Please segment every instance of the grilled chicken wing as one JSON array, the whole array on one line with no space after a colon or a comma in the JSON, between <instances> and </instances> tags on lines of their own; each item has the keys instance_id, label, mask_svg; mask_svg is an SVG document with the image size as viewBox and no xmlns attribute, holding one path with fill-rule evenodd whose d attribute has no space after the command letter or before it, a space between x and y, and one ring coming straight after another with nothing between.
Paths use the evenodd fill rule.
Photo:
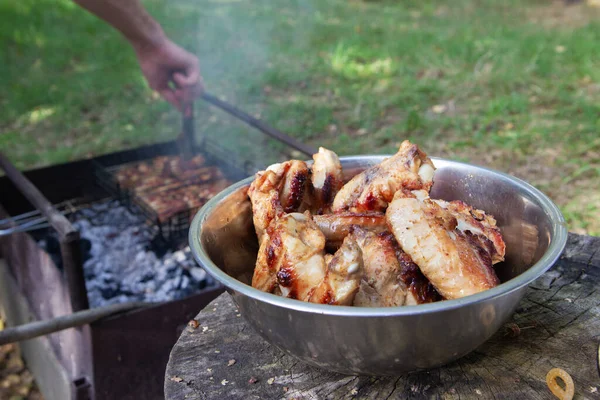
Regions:
<instances>
[{"instance_id":1,"label":"grilled chicken wing","mask_svg":"<svg viewBox=\"0 0 600 400\"><path fill-rule=\"evenodd\" d=\"M476 209L459 200L449 202L437 199L433 201L443 208L451 213L457 220L457 229L463 232L469 231L476 235L482 242L482 246L486 246L492 256L492 262L495 264L504 260L506 246L499 229L496 225L496 220L491 216L487 215L484 211ZM493 247L489 247L491 243ZM487 238L488 240L482 239Z\"/></svg>"},{"instance_id":2,"label":"grilled chicken wing","mask_svg":"<svg viewBox=\"0 0 600 400\"><path fill-rule=\"evenodd\" d=\"M480 292L498 285L499 281L492 267L492 257L489 246L482 246L482 235L477 236L470 231L457 229L458 223L455 216L430 199L426 191L413 191L404 190L397 192L386 213L386 217L394 235L402 248L412 259L441 295L448 299L454 299Z\"/></svg>"},{"instance_id":3,"label":"grilled chicken wing","mask_svg":"<svg viewBox=\"0 0 600 400\"><path fill-rule=\"evenodd\" d=\"M401 189L416 190L423 189L429 191L433 183L433 175L435 168L433 164L426 154L419 149L417 145L412 144L408 141L404 141L395 155L364 171L356 176L343 186L336 196L333 203L333 212L349 211L354 212L377 211L381 212L385 210L396 192Z\"/></svg>"},{"instance_id":4,"label":"grilled chicken wing","mask_svg":"<svg viewBox=\"0 0 600 400\"><path fill-rule=\"evenodd\" d=\"M352 227L359 226L367 231L380 232L387 230L385 214L381 213L350 213L346 212L344 213L317 215L313 217L314 221L325 236L327 240L327 248L337 250L341 245L344 239L350 232Z\"/></svg>"},{"instance_id":5,"label":"grilled chicken wing","mask_svg":"<svg viewBox=\"0 0 600 400\"><path fill-rule=\"evenodd\" d=\"M273 222L268 228L260 248L251 286L267 292L279 292L282 296L316 303L337 304L351 304L358 289L362 272L361 252L352 237L347 238L343 245L327 264L324 250L325 238L314 222L309 214L291 213L283 216Z\"/></svg>"},{"instance_id":6,"label":"grilled chicken wing","mask_svg":"<svg viewBox=\"0 0 600 400\"><path fill-rule=\"evenodd\" d=\"M302 161L293 160L282 163L271 165L267 170L259 172L248 190L248 195L252 203L253 219L259 242L262 242L264 232L271 222L276 219L287 213L298 211L302 206L309 175L309 171L307 165Z\"/></svg>"},{"instance_id":7,"label":"grilled chicken wing","mask_svg":"<svg viewBox=\"0 0 600 400\"><path fill-rule=\"evenodd\" d=\"M363 255L364 271L363 280L354 301L354 306L377 307L382 307L420 304L439 300L440 296L406 253L401 249L393 235L388 230L377 234L357 227L352 230Z\"/></svg>"},{"instance_id":8,"label":"grilled chicken wing","mask_svg":"<svg viewBox=\"0 0 600 400\"><path fill-rule=\"evenodd\" d=\"M326 268L324 256L325 239L308 214L292 213L280 217L269 226L260 247L252 282L252 286L263 291L273 292L277 286L283 296L305 300L309 298L314 288L322 282L325 277Z\"/></svg>"},{"instance_id":9,"label":"grilled chicken wing","mask_svg":"<svg viewBox=\"0 0 600 400\"><path fill-rule=\"evenodd\" d=\"M313 189L312 209L314 213L318 215L330 212L332 204L336 194L341 188L343 184L343 176L341 163L336 153L335 153L320 146L318 153L313 155L314 162L311 168L312 173L311 178Z\"/></svg>"},{"instance_id":10,"label":"grilled chicken wing","mask_svg":"<svg viewBox=\"0 0 600 400\"><path fill-rule=\"evenodd\" d=\"M353 232L362 251L364 268L364 274L360 289L355 298L354 305L368 307L401 306L405 304L407 295L407 289L403 282L399 279L400 265L396 256L396 250L392 244L388 235L384 231L384 235L378 235L360 228L355 228ZM391 238L395 243L395 238Z\"/></svg>"},{"instance_id":11,"label":"grilled chicken wing","mask_svg":"<svg viewBox=\"0 0 600 400\"><path fill-rule=\"evenodd\" d=\"M348 235L344 240L342 245L329 261L325 278L321 284L317 287L309 300L314 303L340 305L352 305L356 294L358 292L363 272L363 264L361 251L352 235Z\"/></svg>"},{"instance_id":12,"label":"grilled chicken wing","mask_svg":"<svg viewBox=\"0 0 600 400\"><path fill-rule=\"evenodd\" d=\"M307 165L304 161L292 160L282 164L283 174L284 179L283 184L280 190L280 194L279 198L284 211L284 212L289 213L300 211L305 211L301 208L303 204L307 190L307 185L309 182L309 169Z\"/></svg>"}]
</instances>

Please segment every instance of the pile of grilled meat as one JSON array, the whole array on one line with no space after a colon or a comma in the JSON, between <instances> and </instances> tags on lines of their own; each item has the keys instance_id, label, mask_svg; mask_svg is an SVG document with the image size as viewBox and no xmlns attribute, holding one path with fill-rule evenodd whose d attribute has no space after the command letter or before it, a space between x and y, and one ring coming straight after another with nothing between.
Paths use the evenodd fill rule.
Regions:
<instances>
[{"instance_id":1,"label":"pile of grilled meat","mask_svg":"<svg viewBox=\"0 0 600 400\"><path fill-rule=\"evenodd\" d=\"M195 210L202 206L211 198L230 184L218 167L207 165L205 159L199 154L189 160L184 160L179 156L160 156L148 161L138 163L121 168L115 174L116 179L122 189L130 190L135 197L157 213L160 222L163 222L177 213L186 210Z\"/></svg>"},{"instance_id":2,"label":"pile of grilled meat","mask_svg":"<svg viewBox=\"0 0 600 400\"><path fill-rule=\"evenodd\" d=\"M504 259L505 244L493 217L462 202L437 200L429 197L435 171L432 161L415 145L405 140L395 155L353 177L345 184L341 164L336 154L322 147L313 157L314 161L311 167L302 161L293 160L271 166L257 174L248 191L252 207L254 225L260 245L252 280L252 286L263 291L313 303L375 307L411 305L467 296L493 287L500 284L492 265Z\"/></svg>"}]
</instances>

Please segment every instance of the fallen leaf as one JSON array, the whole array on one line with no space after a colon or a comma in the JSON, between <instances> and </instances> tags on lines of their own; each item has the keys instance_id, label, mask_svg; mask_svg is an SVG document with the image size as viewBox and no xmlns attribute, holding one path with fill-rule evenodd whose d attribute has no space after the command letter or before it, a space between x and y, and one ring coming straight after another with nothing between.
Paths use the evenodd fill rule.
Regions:
<instances>
[{"instance_id":1,"label":"fallen leaf","mask_svg":"<svg viewBox=\"0 0 600 400\"><path fill-rule=\"evenodd\" d=\"M207 331L208 331L208 327L203 327L202 331L203 333Z\"/></svg>"},{"instance_id":2,"label":"fallen leaf","mask_svg":"<svg viewBox=\"0 0 600 400\"><path fill-rule=\"evenodd\" d=\"M255 377L251 377L248 382L248 383L252 384L256 384L254 383L258 382L258 379Z\"/></svg>"},{"instance_id":3,"label":"fallen leaf","mask_svg":"<svg viewBox=\"0 0 600 400\"><path fill-rule=\"evenodd\" d=\"M437 114L440 114L446 111L447 110L447 106L442 104L438 105L434 105L432 108L432 111Z\"/></svg>"},{"instance_id":4,"label":"fallen leaf","mask_svg":"<svg viewBox=\"0 0 600 400\"><path fill-rule=\"evenodd\" d=\"M285 386L283 387L283 391L287 393L289 391L289 387Z\"/></svg>"},{"instance_id":5,"label":"fallen leaf","mask_svg":"<svg viewBox=\"0 0 600 400\"><path fill-rule=\"evenodd\" d=\"M358 394L358 390L355 388L353 388L350 392L351 395L356 395Z\"/></svg>"},{"instance_id":6,"label":"fallen leaf","mask_svg":"<svg viewBox=\"0 0 600 400\"><path fill-rule=\"evenodd\" d=\"M182 382L183 380L182 378L177 376L173 376L172 378L171 376L171 381L178 382Z\"/></svg>"},{"instance_id":7,"label":"fallen leaf","mask_svg":"<svg viewBox=\"0 0 600 400\"><path fill-rule=\"evenodd\" d=\"M271 385L274 383L275 379L276 378L269 378L267 381L268 384Z\"/></svg>"},{"instance_id":8,"label":"fallen leaf","mask_svg":"<svg viewBox=\"0 0 600 400\"><path fill-rule=\"evenodd\" d=\"M221 382L221 385L225 386L228 382L229 384L229 381L225 379L224 378Z\"/></svg>"},{"instance_id":9,"label":"fallen leaf","mask_svg":"<svg viewBox=\"0 0 600 400\"><path fill-rule=\"evenodd\" d=\"M229 360L227 365L228 367L233 365L237 362L236 361L235 359L230 359L232 360Z\"/></svg>"},{"instance_id":10,"label":"fallen leaf","mask_svg":"<svg viewBox=\"0 0 600 400\"><path fill-rule=\"evenodd\" d=\"M193 319L191 320L190 320L188 324L191 328L196 329L200 326L199 322L197 320Z\"/></svg>"}]
</instances>

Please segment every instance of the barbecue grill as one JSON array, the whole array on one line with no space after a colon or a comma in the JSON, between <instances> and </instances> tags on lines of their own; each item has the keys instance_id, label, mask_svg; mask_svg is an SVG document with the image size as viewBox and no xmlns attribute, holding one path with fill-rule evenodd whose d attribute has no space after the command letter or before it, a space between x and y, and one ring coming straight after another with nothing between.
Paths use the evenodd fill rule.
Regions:
<instances>
[{"instance_id":1,"label":"barbecue grill","mask_svg":"<svg viewBox=\"0 0 600 400\"><path fill-rule=\"evenodd\" d=\"M203 137L195 144L193 114L186 111L183 123L183 133L177 141L156 144L82 160L20 173L0 153L0 165L6 173L0 180L0 304L2 315L11 327L26 325L0 332L0 343L20 340L24 357L46 399L159 399L163 397L162 388L164 373L170 350L189 320L202 308L222 292L222 287L211 283L180 299L171 298L161 302L136 301L114 302L107 306L91 308L86 285L86 257L86 242L68 218L94 208L111 207L119 202L128 208L132 215L140 215L148 229L171 251L179 249L179 239L186 239L190 220L196 210L186 210L162 221L154 210L137 200L114 180L114 173L125 164L135 163L158 156L180 154L183 148L190 148L221 169L228 179L235 181L250 175L272 159L257 160L231 157L216 138ZM204 100L249 124L268 136L266 143L274 143L274 148L283 149L276 157L288 159L292 148L309 156L315 150L294 140L213 96L204 93ZM57 238L57 253L53 254L39 242L49 235Z\"/></svg>"}]
</instances>

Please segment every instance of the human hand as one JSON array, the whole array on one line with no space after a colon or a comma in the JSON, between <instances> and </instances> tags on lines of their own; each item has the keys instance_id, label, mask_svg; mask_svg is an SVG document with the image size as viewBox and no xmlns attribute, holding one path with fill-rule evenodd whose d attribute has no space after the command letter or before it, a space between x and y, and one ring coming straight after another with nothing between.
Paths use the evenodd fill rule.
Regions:
<instances>
[{"instance_id":1,"label":"human hand","mask_svg":"<svg viewBox=\"0 0 600 400\"><path fill-rule=\"evenodd\" d=\"M151 88L156 91L166 100L183 112L186 105L201 94L203 87L198 58L166 38L156 45L137 48L134 46L141 70Z\"/></svg>"}]
</instances>

